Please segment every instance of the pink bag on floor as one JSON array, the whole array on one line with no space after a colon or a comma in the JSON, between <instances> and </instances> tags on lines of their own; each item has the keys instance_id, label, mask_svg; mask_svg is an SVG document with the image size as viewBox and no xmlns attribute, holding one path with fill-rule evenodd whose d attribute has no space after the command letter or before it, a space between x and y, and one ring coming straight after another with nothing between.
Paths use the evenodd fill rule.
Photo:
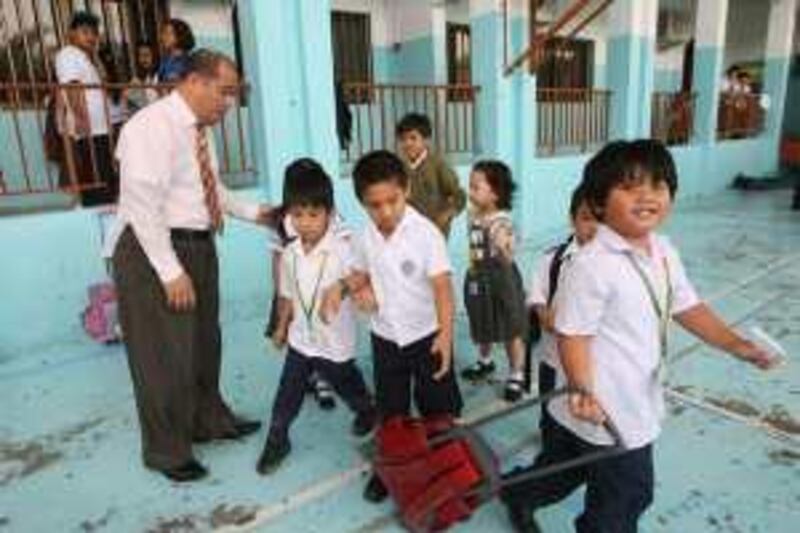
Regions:
<instances>
[{"instance_id":1,"label":"pink bag on floor","mask_svg":"<svg viewBox=\"0 0 800 533\"><path fill-rule=\"evenodd\" d=\"M101 343L108 344L115 343L121 340L116 292L113 285L110 281L106 281L90 285L88 289L89 303L81 315L82 322L84 329L91 338Z\"/></svg>"}]
</instances>

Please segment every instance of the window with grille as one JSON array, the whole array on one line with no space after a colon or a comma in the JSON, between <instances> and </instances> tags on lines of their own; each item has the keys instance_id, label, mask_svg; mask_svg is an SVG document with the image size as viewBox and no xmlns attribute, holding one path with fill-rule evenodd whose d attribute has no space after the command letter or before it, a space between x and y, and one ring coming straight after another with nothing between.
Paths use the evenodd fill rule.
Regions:
<instances>
[{"instance_id":1,"label":"window with grille","mask_svg":"<svg viewBox=\"0 0 800 533\"><path fill-rule=\"evenodd\" d=\"M334 81L345 83L372 83L372 62L370 16L366 13L360 13L332 11L332 44L334 60ZM354 93L349 93L348 98L352 99Z\"/></svg>"},{"instance_id":2,"label":"window with grille","mask_svg":"<svg viewBox=\"0 0 800 533\"><path fill-rule=\"evenodd\" d=\"M472 85L471 66L471 52L470 29L468 24L447 23L447 53L448 85ZM471 92L466 90L455 90L448 91L448 99L452 101L458 101L471 99Z\"/></svg>"},{"instance_id":3,"label":"window with grille","mask_svg":"<svg viewBox=\"0 0 800 533\"><path fill-rule=\"evenodd\" d=\"M549 40L545 45L544 58L538 70L537 83L538 87L550 89L592 89L593 81L594 55L594 43L590 40L557 37Z\"/></svg>"},{"instance_id":4,"label":"window with grille","mask_svg":"<svg viewBox=\"0 0 800 533\"><path fill-rule=\"evenodd\" d=\"M19 85L19 90L0 92L0 104L26 106L41 106L43 102L41 91L35 92L29 89L29 84L49 82L54 79L52 61L57 51L67 43L68 26L74 11L88 11L100 18L100 35L99 52L103 54L104 66L109 81L123 81L130 78L134 70L135 44L140 41L157 42L158 27L168 16L168 0L29 0L3 3L0 27L0 80Z\"/></svg>"}]
</instances>

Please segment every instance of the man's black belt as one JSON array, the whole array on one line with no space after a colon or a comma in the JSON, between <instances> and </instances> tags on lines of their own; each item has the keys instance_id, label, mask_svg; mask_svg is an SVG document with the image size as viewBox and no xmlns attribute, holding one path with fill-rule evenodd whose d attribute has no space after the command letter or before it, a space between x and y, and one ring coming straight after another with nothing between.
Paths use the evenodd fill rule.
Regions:
<instances>
[{"instance_id":1,"label":"man's black belt","mask_svg":"<svg viewBox=\"0 0 800 533\"><path fill-rule=\"evenodd\" d=\"M170 231L171 237L177 240L188 241L207 241L212 239L213 235L212 230L201 230L182 228L172 228Z\"/></svg>"}]
</instances>

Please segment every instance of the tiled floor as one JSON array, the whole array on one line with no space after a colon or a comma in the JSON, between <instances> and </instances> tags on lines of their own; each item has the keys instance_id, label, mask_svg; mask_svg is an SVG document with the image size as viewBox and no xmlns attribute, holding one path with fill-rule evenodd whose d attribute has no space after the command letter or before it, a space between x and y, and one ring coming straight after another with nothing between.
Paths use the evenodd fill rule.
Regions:
<instances>
[{"instance_id":1,"label":"tiled floor","mask_svg":"<svg viewBox=\"0 0 800 533\"><path fill-rule=\"evenodd\" d=\"M309 401L292 431L294 450L284 467L268 478L259 477L253 468L264 437L264 432L241 443L200 446L196 454L212 469L210 478L194 485L177 487L140 467L137 426L127 368L121 347L99 347L76 337L73 343L41 347L37 352L0 361L0 531L29 532L80 531L203 531L211 529L275 531L398 531L389 503L373 507L360 500L365 464L364 446L348 435L350 415L342 405L328 414ZM788 191L742 195L731 193L680 207L666 231L680 247L691 278L706 298L728 319L746 330L757 323L781 342L789 353L789 363L772 372L762 373L723 357L678 332L673 336L670 381L676 391L670 395L671 414L656 448L657 474L656 501L642 522L643 532L794 532L800 522L800 258L800 214L788 211ZM239 413L264 418L279 375L281 359L266 346L261 336L265 295L259 295L225 312L224 390ZM535 452L535 417L522 413L487 435L510 463L524 461ZM582 506L579 493L560 505L542 512L539 519L546 532L571 531L571 521ZM501 506L490 502L458 531L504 531L510 529ZM470 415L500 405L492 388L462 385ZM459 317L458 364L467 365L472 356L463 315ZM529 272L536 250L526 249L519 262ZM363 348L362 366L369 372L367 353Z\"/></svg>"}]
</instances>

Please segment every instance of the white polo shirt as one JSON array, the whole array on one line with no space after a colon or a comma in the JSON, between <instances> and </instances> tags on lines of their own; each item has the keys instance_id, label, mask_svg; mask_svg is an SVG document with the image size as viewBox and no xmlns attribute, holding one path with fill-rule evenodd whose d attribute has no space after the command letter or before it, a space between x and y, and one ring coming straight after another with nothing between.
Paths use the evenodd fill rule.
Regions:
<instances>
[{"instance_id":1,"label":"white polo shirt","mask_svg":"<svg viewBox=\"0 0 800 533\"><path fill-rule=\"evenodd\" d=\"M550 271L557 247L548 250L538 264L532 277L526 305L532 307L536 305L547 306L550 287ZM555 336L549 332L542 330L539 348L543 356L543 360L553 368L558 368L560 364ZM557 291L560 290L566 271L569 267L574 255L578 252L579 246L574 238L572 239L562 254L561 267L559 271ZM555 306L555 298L550 305Z\"/></svg>"},{"instance_id":2,"label":"white polo shirt","mask_svg":"<svg viewBox=\"0 0 800 533\"><path fill-rule=\"evenodd\" d=\"M594 392L600 404L616 424L628 448L638 448L653 442L660 432L660 422L664 415L663 387L658 375L660 358L659 321L645 284L630 261L629 255L639 264L659 296L665 294L667 278L672 288L672 301L670 315L678 314L698 304L699 300L687 277L678 253L665 237L651 234L651 256L633 248L624 238L605 225L600 225L594 239L581 248L564 277L556 295L556 330L563 335L591 336L590 345ZM610 440L602 427L577 420L569 413L565 397L550 402L549 409L554 418L586 441L596 444L609 444ZM565 384L563 371L558 371L558 385ZM664 264L669 268L669 276L665 275Z\"/></svg>"},{"instance_id":3,"label":"white polo shirt","mask_svg":"<svg viewBox=\"0 0 800 533\"><path fill-rule=\"evenodd\" d=\"M55 68L57 79L60 84L76 83L85 84L101 84L102 80L98 70L84 51L73 45L64 46L55 56ZM104 135L108 133L108 121L105 101L106 97L105 92L101 89L86 89L84 93L90 124L91 136ZM74 135L74 117L68 109L65 128L69 134Z\"/></svg>"},{"instance_id":4,"label":"white polo shirt","mask_svg":"<svg viewBox=\"0 0 800 533\"><path fill-rule=\"evenodd\" d=\"M355 351L355 315L350 298L344 299L339 312L330 324L323 323L319 316L319 310L324 291L346 275L350 268L352 252L349 234L340 225L336 228L332 225L324 238L308 253L304 252L300 238L291 242L282 253L279 288L281 296L291 300L293 305L293 318L289 327L288 342L296 350L309 357L318 357L337 362L344 362L353 358Z\"/></svg>"},{"instance_id":5,"label":"white polo shirt","mask_svg":"<svg viewBox=\"0 0 800 533\"><path fill-rule=\"evenodd\" d=\"M404 215L395 231L386 239L371 221L360 236L355 257L354 268L369 274L378 305L377 311L372 315L371 326L373 333L403 347L434 333L439 329L431 278L452 272L445 240L440 230L431 222L411 206L407 206Z\"/></svg>"}]
</instances>

